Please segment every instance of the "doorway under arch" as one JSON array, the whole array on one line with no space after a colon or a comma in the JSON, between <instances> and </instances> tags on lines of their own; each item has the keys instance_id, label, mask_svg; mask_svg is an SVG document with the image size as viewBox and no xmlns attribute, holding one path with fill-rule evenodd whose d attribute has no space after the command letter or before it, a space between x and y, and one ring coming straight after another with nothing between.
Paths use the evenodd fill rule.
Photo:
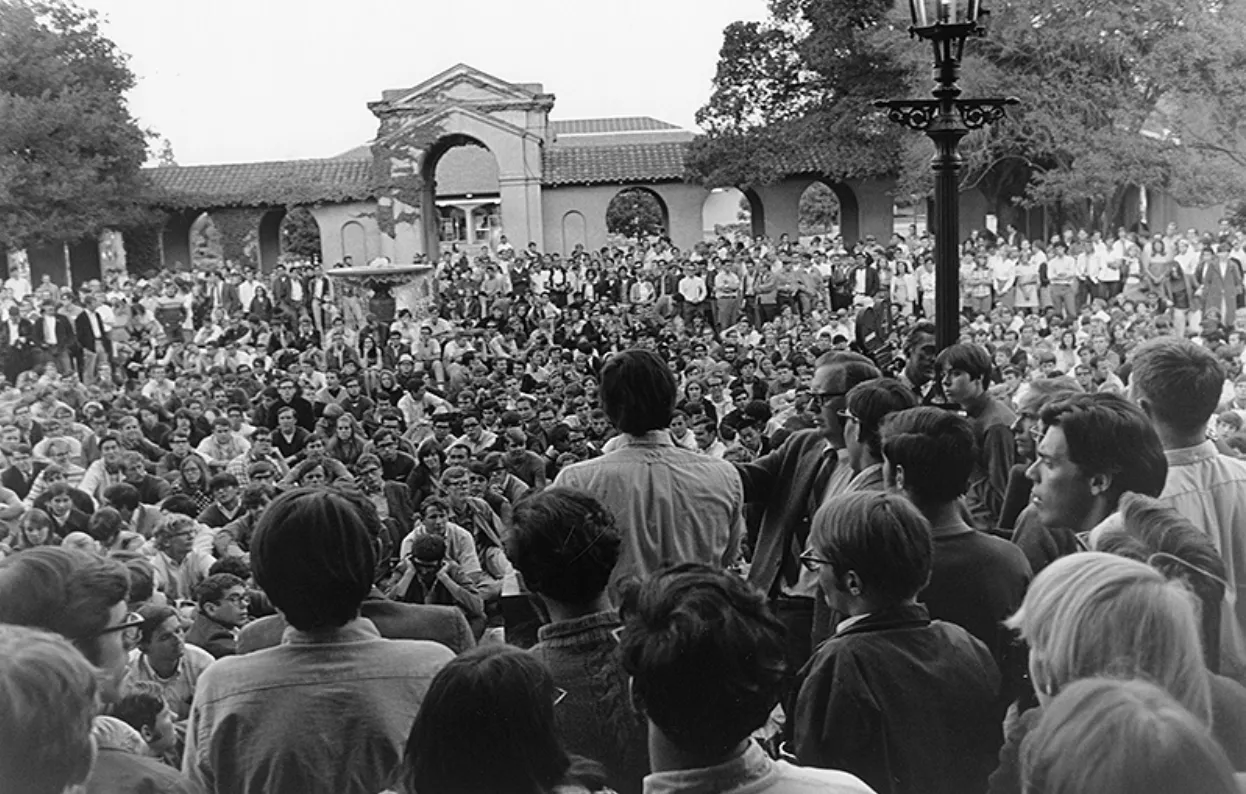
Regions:
<instances>
[{"instance_id":1,"label":"doorway under arch","mask_svg":"<svg viewBox=\"0 0 1246 794\"><path fill-rule=\"evenodd\" d=\"M466 134L456 133L442 137L427 150L421 166L423 189L421 208L425 252L430 260L437 260L443 250L450 250L456 246L463 250L494 249L501 229L501 205L498 162L493 152L480 140Z\"/></svg>"}]
</instances>

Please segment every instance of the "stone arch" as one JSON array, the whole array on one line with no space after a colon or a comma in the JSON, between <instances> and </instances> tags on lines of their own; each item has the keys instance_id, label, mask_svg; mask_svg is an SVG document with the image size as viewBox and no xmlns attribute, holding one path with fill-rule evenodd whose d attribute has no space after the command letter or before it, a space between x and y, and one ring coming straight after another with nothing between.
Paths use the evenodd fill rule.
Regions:
<instances>
[{"instance_id":1,"label":"stone arch","mask_svg":"<svg viewBox=\"0 0 1246 794\"><path fill-rule=\"evenodd\" d=\"M609 224L607 220L616 201L629 194L638 193L652 198L656 203L660 217L663 234L669 235L671 230L671 216L667 202L659 192L647 186L634 184L620 187L607 204L605 213L607 230L609 233Z\"/></svg>"},{"instance_id":2,"label":"stone arch","mask_svg":"<svg viewBox=\"0 0 1246 794\"><path fill-rule=\"evenodd\" d=\"M343 258L350 256L352 265L366 265L371 258L371 253L368 247L368 237L363 225L358 221L352 220L343 224L341 228Z\"/></svg>"},{"instance_id":3,"label":"stone arch","mask_svg":"<svg viewBox=\"0 0 1246 794\"><path fill-rule=\"evenodd\" d=\"M701 220L702 236L706 241L717 237L720 230L751 235L761 234L758 229L764 229L764 212L755 193L731 187L713 189L707 195L702 206Z\"/></svg>"},{"instance_id":4,"label":"stone arch","mask_svg":"<svg viewBox=\"0 0 1246 794\"><path fill-rule=\"evenodd\" d=\"M267 210L260 218L258 225L258 258L261 273L271 273L278 263L282 251L281 240L281 225L287 213L284 207Z\"/></svg>"},{"instance_id":5,"label":"stone arch","mask_svg":"<svg viewBox=\"0 0 1246 794\"><path fill-rule=\"evenodd\" d=\"M826 188L835 199L838 205L838 232L847 247L859 242L861 237L859 205L856 194L851 187L843 183L820 177L810 179L800 191L797 210L799 220L800 202L814 185L820 185ZM831 230L824 230L816 233L829 234Z\"/></svg>"},{"instance_id":6,"label":"stone arch","mask_svg":"<svg viewBox=\"0 0 1246 794\"><path fill-rule=\"evenodd\" d=\"M568 257L578 243L587 247L587 228L584 215L576 209L565 213L562 220L562 255Z\"/></svg>"},{"instance_id":7,"label":"stone arch","mask_svg":"<svg viewBox=\"0 0 1246 794\"><path fill-rule=\"evenodd\" d=\"M764 236L766 232L766 219L764 203L756 191L750 188L742 191L744 197L749 204L750 216L750 231L754 238Z\"/></svg>"},{"instance_id":8,"label":"stone arch","mask_svg":"<svg viewBox=\"0 0 1246 794\"><path fill-rule=\"evenodd\" d=\"M464 146L482 148L493 157L499 168L499 190L500 186L500 164L496 155L488 145L475 136L456 132L441 136L424 152L420 165L419 174L422 186L420 213L424 250L431 261L440 257L443 218L456 213L442 213L437 205L438 187L436 175L439 162L451 150ZM466 229L472 210L452 207L463 215L461 221ZM475 244L470 234L467 245ZM503 212L505 212L505 202L502 202Z\"/></svg>"}]
</instances>

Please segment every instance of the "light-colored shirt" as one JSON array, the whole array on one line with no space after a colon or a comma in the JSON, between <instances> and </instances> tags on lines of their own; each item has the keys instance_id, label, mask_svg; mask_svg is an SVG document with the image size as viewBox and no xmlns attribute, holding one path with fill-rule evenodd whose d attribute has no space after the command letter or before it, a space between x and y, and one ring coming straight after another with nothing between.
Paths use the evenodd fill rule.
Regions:
<instances>
[{"instance_id":1,"label":"light-colored shirt","mask_svg":"<svg viewBox=\"0 0 1246 794\"><path fill-rule=\"evenodd\" d=\"M785 761L774 761L754 742L750 742L743 754L723 764L707 768L650 773L643 780L643 794L710 794L840 794L875 794L872 788L855 776L846 772L796 766Z\"/></svg>"},{"instance_id":2,"label":"light-colored shirt","mask_svg":"<svg viewBox=\"0 0 1246 794\"><path fill-rule=\"evenodd\" d=\"M1238 593L1235 604L1225 603L1222 608L1221 635L1221 670L1235 678L1246 672L1246 599L1239 591L1246 578L1246 462L1220 454L1211 440L1194 447L1164 451L1170 465L1165 487L1159 498L1208 535L1224 559L1229 590Z\"/></svg>"},{"instance_id":3,"label":"light-colored shirt","mask_svg":"<svg viewBox=\"0 0 1246 794\"><path fill-rule=\"evenodd\" d=\"M183 645L183 657L178 662L173 675L164 679L151 667L146 656L137 647L130 652L128 667L123 686L123 692L137 682L147 682L157 685L161 690L165 701L177 720L183 720L188 716L197 681L203 672L214 662L214 658L206 651L193 645Z\"/></svg>"},{"instance_id":4,"label":"light-colored shirt","mask_svg":"<svg viewBox=\"0 0 1246 794\"><path fill-rule=\"evenodd\" d=\"M221 658L200 677L187 726L183 772L205 792L239 794L324 791L339 794L372 794L395 786L408 733L433 677L455 654L437 642L382 639L373 622L358 618L339 628L311 634L287 627L279 646L240 656Z\"/></svg>"},{"instance_id":5,"label":"light-colored shirt","mask_svg":"<svg viewBox=\"0 0 1246 794\"><path fill-rule=\"evenodd\" d=\"M559 472L555 484L575 488L593 495L612 511L623 539L620 559L612 575L612 582L628 574L647 576L668 563L699 562L725 568L734 562L744 533L742 484L733 464L675 446L665 429L640 436L624 435L618 449L592 460L576 463Z\"/></svg>"}]
</instances>

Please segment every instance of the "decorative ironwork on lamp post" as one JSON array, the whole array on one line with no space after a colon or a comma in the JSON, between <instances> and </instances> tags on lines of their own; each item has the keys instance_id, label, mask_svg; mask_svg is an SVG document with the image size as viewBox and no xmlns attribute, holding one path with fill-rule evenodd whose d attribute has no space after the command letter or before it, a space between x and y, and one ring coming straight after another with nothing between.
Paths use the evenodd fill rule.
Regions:
<instances>
[{"instance_id":1,"label":"decorative ironwork on lamp post","mask_svg":"<svg viewBox=\"0 0 1246 794\"><path fill-rule=\"evenodd\" d=\"M961 99L957 83L966 38L985 35L979 0L909 0L912 19L911 36L931 41L934 52L934 100L877 100L874 106L887 109L890 120L927 134L937 149L931 161L934 178L936 297L936 340L940 350L959 340L959 174L963 160L958 151L959 141L972 130L995 123L1005 115L1006 106L1018 104L1016 98L992 99Z\"/></svg>"}]
</instances>

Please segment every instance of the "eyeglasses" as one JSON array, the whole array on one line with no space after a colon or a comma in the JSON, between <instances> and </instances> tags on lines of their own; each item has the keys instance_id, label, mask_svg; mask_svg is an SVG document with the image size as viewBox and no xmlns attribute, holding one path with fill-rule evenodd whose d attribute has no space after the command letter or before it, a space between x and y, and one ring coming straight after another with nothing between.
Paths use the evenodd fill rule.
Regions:
<instances>
[{"instance_id":1,"label":"eyeglasses","mask_svg":"<svg viewBox=\"0 0 1246 794\"><path fill-rule=\"evenodd\" d=\"M845 424L849 421L859 422L859 419L850 411L844 408L843 410L837 411L836 414L840 421Z\"/></svg>"},{"instance_id":2,"label":"eyeglasses","mask_svg":"<svg viewBox=\"0 0 1246 794\"><path fill-rule=\"evenodd\" d=\"M241 605L247 601L247 596L243 594L230 594L225 596L224 596L222 600L227 601L237 606Z\"/></svg>"},{"instance_id":3,"label":"eyeglasses","mask_svg":"<svg viewBox=\"0 0 1246 794\"><path fill-rule=\"evenodd\" d=\"M810 391L809 398L811 407L815 407L820 409L825 402L832 399L846 396L847 392L814 392Z\"/></svg>"},{"instance_id":4,"label":"eyeglasses","mask_svg":"<svg viewBox=\"0 0 1246 794\"><path fill-rule=\"evenodd\" d=\"M819 557L811 550L803 553L798 558L802 565L808 570L815 573L819 572L823 566L831 565L831 562Z\"/></svg>"},{"instance_id":5,"label":"eyeglasses","mask_svg":"<svg viewBox=\"0 0 1246 794\"><path fill-rule=\"evenodd\" d=\"M129 613L117 624L106 627L97 632L95 636L101 636L135 627L143 623L144 619L140 614L131 612Z\"/></svg>"}]
</instances>

